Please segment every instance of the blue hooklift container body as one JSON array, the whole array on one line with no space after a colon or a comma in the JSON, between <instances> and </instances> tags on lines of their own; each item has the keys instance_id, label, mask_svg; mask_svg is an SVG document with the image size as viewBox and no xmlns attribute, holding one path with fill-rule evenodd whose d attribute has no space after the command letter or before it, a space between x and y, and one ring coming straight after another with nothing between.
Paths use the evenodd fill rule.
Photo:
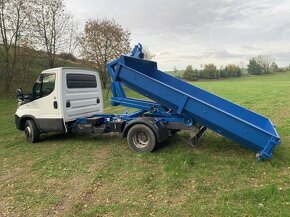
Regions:
<instances>
[{"instance_id":1,"label":"blue hooklift container body","mask_svg":"<svg viewBox=\"0 0 290 217\"><path fill-rule=\"evenodd\" d=\"M269 119L254 112L190 84L185 82L159 70L156 62L150 61L128 56L122 56L113 62L115 70L114 80L120 82L125 86L172 110L177 114L186 117L190 117L196 122L230 139L239 143L247 148L257 152L259 159L268 158L272 157L272 149L280 143L280 139L273 125Z\"/></svg>"}]
</instances>

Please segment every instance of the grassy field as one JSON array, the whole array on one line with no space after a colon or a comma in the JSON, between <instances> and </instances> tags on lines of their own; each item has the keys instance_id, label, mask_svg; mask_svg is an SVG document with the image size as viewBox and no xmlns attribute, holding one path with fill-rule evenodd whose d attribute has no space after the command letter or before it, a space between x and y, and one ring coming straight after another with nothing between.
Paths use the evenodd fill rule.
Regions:
<instances>
[{"instance_id":1,"label":"grassy field","mask_svg":"<svg viewBox=\"0 0 290 217\"><path fill-rule=\"evenodd\" d=\"M26 143L23 133L15 129L14 120L14 114L16 107L16 99L0 100L0 216L272 216L290 216L290 73L267 76L248 76L244 78L194 83L199 86L268 117L277 125L277 129L281 137L282 144L275 149L273 159L260 162L256 162L254 153L223 137L208 131L195 148L191 148L188 142L189 134L185 132L180 133L160 146L156 152L142 154L131 151L124 139L117 135L63 135L59 134L43 135L41 143L33 144ZM123 112L124 108L111 108L107 99L105 111Z\"/></svg>"}]
</instances>

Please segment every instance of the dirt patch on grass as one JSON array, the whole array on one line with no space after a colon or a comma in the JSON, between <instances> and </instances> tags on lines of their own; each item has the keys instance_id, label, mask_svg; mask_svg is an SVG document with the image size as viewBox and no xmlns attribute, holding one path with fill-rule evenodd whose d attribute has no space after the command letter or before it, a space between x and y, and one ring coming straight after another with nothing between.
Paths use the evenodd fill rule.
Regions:
<instances>
[{"instance_id":1,"label":"dirt patch on grass","mask_svg":"<svg viewBox=\"0 0 290 217\"><path fill-rule=\"evenodd\" d=\"M9 164L8 159L5 158L3 161L3 172L0 178L1 199L0 202L0 216L14 216L12 215L19 216L15 214L17 213L21 213L20 208L15 206L15 198L13 194L19 185L20 180L27 176L27 175L32 173L31 170L32 161L28 161L21 167L17 166L12 169L8 166ZM30 176L29 178L31 178L32 174Z\"/></svg>"},{"instance_id":2,"label":"dirt patch on grass","mask_svg":"<svg viewBox=\"0 0 290 217\"><path fill-rule=\"evenodd\" d=\"M110 152L108 148L101 148L103 149L94 150L93 159L94 159L88 166L86 170L87 171L85 175L80 175L72 177L67 183L65 189L60 191L59 193L64 195L59 203L52 206L48 209L47 216L62 216L67 213L70 212L74 205L84 200L84 196L88 191L88 189L92 189L92 184L96 173L104 167L105 167L108 162L110 156Z\"/></svg>"}]
</instances>

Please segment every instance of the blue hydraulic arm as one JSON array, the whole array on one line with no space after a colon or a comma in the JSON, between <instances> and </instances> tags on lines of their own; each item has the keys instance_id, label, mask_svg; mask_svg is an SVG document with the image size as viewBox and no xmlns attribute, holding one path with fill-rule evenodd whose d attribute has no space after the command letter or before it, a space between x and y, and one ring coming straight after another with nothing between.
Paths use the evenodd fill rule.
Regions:
<instances>
[{"instance_id":1,"label":"blue hydraulic arm","mask_svg":"<svg viewBox=\"0 0 290 217\"><path fill-rule=\"evenodd\" d=\"M119 105L131 108L134 108L139 109L145 111L150 111L151 114L158 116L168 117L172 117L176 118L176 114L170 112L170 110L164 107L157 103L152 101L127 98L124 90L120 80L116 79L118 78L118 73L120 69L120 65L118 65L118 61L114 61L106 65L111 78L111 88L113 96L111 98L111 102L113 106L117 106ZM143 59L144 58L144 54L142 51L142 46L139 42L133 49L131 53L131 56L135 58Z\"/></svg>"}]
</instances>

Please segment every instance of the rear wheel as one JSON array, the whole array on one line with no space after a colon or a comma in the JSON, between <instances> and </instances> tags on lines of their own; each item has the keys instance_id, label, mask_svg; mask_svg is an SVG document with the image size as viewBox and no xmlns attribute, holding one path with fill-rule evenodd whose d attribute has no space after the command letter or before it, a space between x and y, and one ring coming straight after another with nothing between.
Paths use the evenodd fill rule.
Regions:
<instances>
[{"instance_id":1,"label":"rear wheel","mask_svg":"<svg viewBox=\"0 0 290 217\"><path fill-rule=\"evenodd\" d=\"M28 120L25 122L25 126L24 133L25 131L26 140L31 143L35 143L39 141L40 135L39 130L36 125L34 121L32 120Z\"/></svg>"},{"instance_id":2,"label":"rear wheel","mask_svg":"<svg viewBox=\"0 0 290 217\"><path fill-rule=\"evenodd\" d=\"M130 147L134 150L140 152L152 152L154 149L156 145L156 138L154 133L151 128L143 124L137 124L133 126L132 126L129 131L127 136L127 140Z\"/></svg>"}]
</instances>

